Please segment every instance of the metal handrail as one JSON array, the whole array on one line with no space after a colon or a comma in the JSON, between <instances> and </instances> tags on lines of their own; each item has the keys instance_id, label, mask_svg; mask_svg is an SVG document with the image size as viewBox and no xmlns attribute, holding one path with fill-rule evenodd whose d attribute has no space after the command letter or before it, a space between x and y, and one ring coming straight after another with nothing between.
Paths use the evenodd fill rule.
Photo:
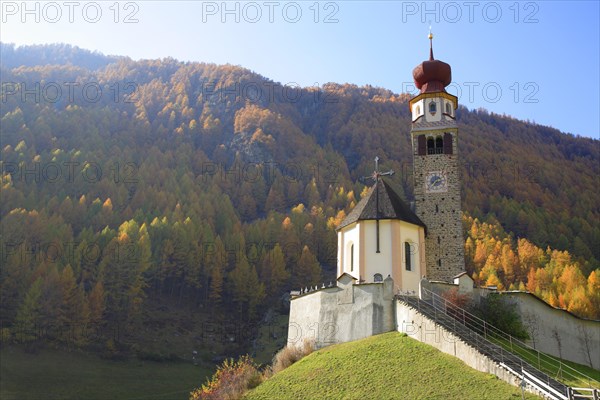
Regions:
<instances>
[{"instance_id":1,"label":"metal handrail","mask_svg":"<svg viewBox=\"0 0 600 400\"><path fill-rule=\"evenodd\" d=\"M487 344L494 346L491 350L499 350L499 355L491 356L500 359L500 365L504 366L508 370L515 375L519 376L524 381L526 381L533 386L545 393L547 393L550 386L549 379L548 384L541 385L537 382L525 379L523 372L523 360L518 357L516 357L519 362L519 366L521 370L520 374L515 372L512 368L507 367L506 362L509 361L505 359L505 349L491 342L486 338L482 338L479 333L465 325L469 329L475 333L475 335L469 339L474 342L474 346L485 354L484 345ZM423 313L421 306L421 301L433 307L433 319L436 324L439 324L438 320L437 311L442 311L444 316L448 314L445 311L424 300L417 298L415 298L417 302L417 309ZM565 395L553 396L556 399L565 399ZM453 329L448 327L450 329L452 329L453 333L458 333L455 326ZM546 376L543 372L539 372ZM511 352L510 354L515 357Z\"/></svg>"},{"instance_id":2,"label":"metal handrail","mask_svg":"<svg viewBox=\"0 0 600 400\"><path fill-rule=\"evenodd\" d=\"M588 399L599 400L600 398L600 389L582 388L570 388L574 391L577 391L581 393L574 393L573 396L574 399ZM591 393L589 394L582 394L584 393Z\"/></svg>"},{"instance_id":3,"label":"metal handrail","mask_svg":"<svg viewBox=\"0 0 600 400\"><path fill-rule=\"evenodd\" d=\"M477 331L477 324L473 327L466 324L467 317L472 320L480 325L480 330L485 338L497 336L502 339L508 341L512 353L521 358L518 352L514 350L515 346L521 347L525 351L532 353L532 355L537 356L538 364L538 369L541 369L544 364L555 367L557 362L560 373L569 377L588 385L591 388L600 389L600 383L593 378L580 372L558 360L551 358L547 355L533 348L524 342L501 330L490 324L484 320L461 308L434 292L425 288L420 288L424 293L432 298L431 305L435 308L440 310L450 317L461 322L464 326ZM448 313L449 308L462 314L462 321L455 316ZM550 358L554 363L544 360L544 358ZM444 308L442 308L438 305L442 300ZM427 303L427 300L421 299ZM500 345L501 349L504 346ZM438 303L436 306L436 299Z\"/></svg>"}]
</instances>

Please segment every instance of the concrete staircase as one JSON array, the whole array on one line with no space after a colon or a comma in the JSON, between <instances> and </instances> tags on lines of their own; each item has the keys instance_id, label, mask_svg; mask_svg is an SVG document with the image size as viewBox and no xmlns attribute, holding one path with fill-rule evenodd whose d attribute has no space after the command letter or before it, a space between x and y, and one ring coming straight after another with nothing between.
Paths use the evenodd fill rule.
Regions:
<instances>
[{"instance_id":1,"label":"concrete staircase","mask_svg":"<svg viewBox=\"0 0 600 400\"><path fill-rule=\"evenodd\" d=\"M469 313L455 306L450 309L436 305L433 297L438 295L432 294L428 299L424 300L411 296L397 296L398 300L415 309L435 323L441 326L475 348L482 354L488 357L517 377L552 399L569 400L575 398L571 389L566 385L552 378L534 367L521 358L502 347L485 338L490 334L486 331L486 325L479 326L464 316Z\"/></svg>"}]
</instances>

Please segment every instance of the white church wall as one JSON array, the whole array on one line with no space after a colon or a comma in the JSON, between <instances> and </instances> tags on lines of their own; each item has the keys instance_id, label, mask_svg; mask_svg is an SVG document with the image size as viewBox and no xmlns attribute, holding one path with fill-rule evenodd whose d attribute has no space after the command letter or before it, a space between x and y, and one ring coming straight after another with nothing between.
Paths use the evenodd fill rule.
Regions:
<instances>
[{"instance_id":1,"label":"white church wall","mask_svg":"<svg viewBox=\"0 0 600 400\"><path fill-rule=\"evenodd\" d=\"M376 273L380 273L385 278L392 273L392 245L391 241L392 231L390 220L380 220L379 223L379 245L380 253L376 252L377 246L376 233L376 221L371 220L361 221L365 231L364 236L365 243L364 266L360 269L363 276L359 277L367 282L373 282L373 278Z\"/></svg>"},{"instance_id":2,"label":"white church wall","mask_svg":"<svg viewBox=\"0 0 600 400\"><path fill-rule=\"evenodd\" d=\"M401 290L409 290L418 292L420 279L422 275L421 271L419 235L420 227L400 221L401 227L401 236L400 241L398 244L401 257ZM406 268L405 247L404 243L407 241L411 243L413 252L412 259L412 270L407 272Z\"/></svg>"},{"instance_id":3,"label":"white church wall","mask_svg":"<svg viewBox=\"0 0 600 400\"><path fill-rule=\"evenodd\" d=\"M384 279L389 275L396 281L396 290L418 290L419 280L423 274L421 258L423 253L420 249L423 245L421 237L421 227L400 220L379 220L379 253L376 252L377 246L377 234L376 221L368 220L359 222L346 228L338 234L338 241L341 248L338 252L339 263L338 270L338 276L345 272L367 282L373 282L375 274L380 273ZM411 243L414 253L412 257L412 271L406 271L406 267L404 255L404 244L407 240ZM350 245L354 243L354 270L351 269Z\"/></svg>"},{"instance_id":4,"label":"white church wall","mask_svg":"<svg viewBox=\"0 0 600 400\"><path fill-rule=\"evenodd\" d=\"M345 272L357 278L359 277L359 272L361 256L360 239L360 223L355 223L345 228L338 236L343 237L343 245L338 244L338 257L339 263L342 267L340 272L338 269L338 276ZM354 268L351 268L350 244L354 244Z\"/></svg>"}]
</instances>

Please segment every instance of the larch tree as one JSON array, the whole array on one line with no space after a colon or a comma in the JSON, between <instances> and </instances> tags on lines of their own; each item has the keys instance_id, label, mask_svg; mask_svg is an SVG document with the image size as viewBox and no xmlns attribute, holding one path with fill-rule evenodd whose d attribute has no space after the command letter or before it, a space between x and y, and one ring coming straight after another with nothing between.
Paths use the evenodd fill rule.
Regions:
<instances>
[{"instance_id":1,"label":"larch tree","mask_svg":"<svg viewBox=\"0 0 600 400\"><path fill-rule=\"evenodd\" d=\"M290 273L286 268L284 255L280 245L276 244L273 249L266 254L263 259L263 269L264 273L261 277L261 280L266 283L269 297L274 297L280 295L290 277Z\"/></svg>"},{"instance_id":2,"label":"larch tree","mask_svg":"<svg viewBox=\"0 0 600 400\"><path fill-rule=\"evenodd\" d=\"M228 275L229 283L229 290L234 301L240 308L241 314L245 309L250 317L254 316L256 311L256 307L261 303L265 296L265 291L264 284L260 283L255 268L248 263L246 256L243 253L238 259L235 269Z\"/></svg>"},{"instance_id":3,"label":"larch tree","mask_svg":"<svg viewBox=\"0 0 600 400\"><path fill-rule=\"evenodd\" d=\"M89 314L89 310L88 305L85 299L84 293L80 286L77 285L71 266L67 265L61 272L60 281L60 286L62 301L59 310L59 320L63 326L75 332L80 332L81 328L88 322Z\"/></svg>"},{"instance_id":4,"label":"larch tree","mask_svg":"<svg viewBox=\"0 0 600 400\"><path fill-rule=\"evenodd\" d=\"M292 278L294 287L302 287L315 285L321 282L321 268L317 259L307 246L304 246L296 267Z\"/></svg>"},{"instance_id":5,"label":"larch tree","mask_svg":"<svg viewBox=\"0 0 600 400\"><path fill-rule=\"evenodd\" d=\"M104 286L101 280L98 280L91 291L88 296L88 306L90 313L90 322L93 324L98 325L103 322L106 305L105 304L105 299Z\"/></svg>"},{"instance_id":6,"label":"larch tree","mask_svg":"<svg viewBox=\"0 0 600 400\"><path fill-rule=\"evenodd\" d=\"M222 263L216 263L213 267L210 276L210 280L209 299L211 304L218 305L221 303L222 298L223 286L223 282Z\"/></svg>"},{"instance_id":7,"label":"larch tree","mask_svg":"<svg viewBox=\"0 0 600 400\"><path fill-rule=\"evenodd\" d=\"M25 295L24 300L17 313L16 320L16 324L21 333L22 333L25 340L32 340L35 336L35 330L40 326L43 309L41 302L42 298L42 278L38 278L30 287Z\"/></svg>"}]
</instances>

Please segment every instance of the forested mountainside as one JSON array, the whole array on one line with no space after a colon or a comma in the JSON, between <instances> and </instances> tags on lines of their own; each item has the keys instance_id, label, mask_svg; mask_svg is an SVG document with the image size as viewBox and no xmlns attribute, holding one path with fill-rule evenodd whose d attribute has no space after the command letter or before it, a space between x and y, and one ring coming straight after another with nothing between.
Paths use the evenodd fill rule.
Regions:
<instances>
[{"instance_id":1,"label":"forested mountainside","mask_svg":"<svg viewBox=\"0 0 600 400\"><path fill-rule=\"evenodd\" d=\"M6 68L13 68L23 66L31 66L52 64L57 65L69 64L85 68L94 69L103 67L124 57L107 56L97 52L90 51L66 44L34 45L18 48L11 44L0 43L0 53L2 56L2 65Z\"/></svg>"},{"instance_id":2,"label":"forested mountainside","mask_svg":"<svg viewBox=\"0 0 600 400\"><path fill-rule=\"evenodd\" d=\"M2 180L0 209L3 259L0 274L0 317L3 327L124 321L135 326L144 325L146 303L166 297L188 307L213 306L215 314L234 315L241 320L255 320L287 290L333 281L336 258L335 227L356 203L366 187L358 180L373 170L373 157L380 156L383 168L397 171L390 181L408 201L412 197L409 97L380 88L331 83L319 88L289 88L238 66L180 62L173 59L135 61L124 57L109 57L64 45L21 47L1 45L2 110L0 117ZM470 111L463 107L457 110L468 272L481 284L494 284L503 289L524 287L550 302L585 317L600 318L600 206L597 188L600 164L600 142L480 110Z\"/></svg>"}]
</instances>

